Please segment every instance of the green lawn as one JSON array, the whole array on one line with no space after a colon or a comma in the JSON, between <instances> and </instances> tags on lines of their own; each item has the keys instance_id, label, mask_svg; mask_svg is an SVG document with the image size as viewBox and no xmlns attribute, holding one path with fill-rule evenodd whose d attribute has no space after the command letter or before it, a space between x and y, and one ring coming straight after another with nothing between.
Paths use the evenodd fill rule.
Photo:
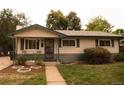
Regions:
<instances>
[{"instance_id":1,"label":"green lawn","mask_svg":"<svg viewBox=\"0 0 124 93\"><path fill-rule=\"evenodd\" d=\"M124 84L124 62L120 62L118 63L112 64L96 65L89 65L85 64L77 65L59 65L58 68L60 72L66 81L67 83L68 84L94 84L92 85L96 84L94 85L99 84Z\"/></svg>"},{"instance_id":2,"label":"green lawn","mask_svg":"<svg viewBox=\"0 0 124 93\"><path fill-rule=\"evenodd\" d=\"M23 85L42 85L40 84L45 85L46 83L45 76L40 74L38 75L37 75L29 79L24 81L22 84Z\"/></svg>"}]
</instances>

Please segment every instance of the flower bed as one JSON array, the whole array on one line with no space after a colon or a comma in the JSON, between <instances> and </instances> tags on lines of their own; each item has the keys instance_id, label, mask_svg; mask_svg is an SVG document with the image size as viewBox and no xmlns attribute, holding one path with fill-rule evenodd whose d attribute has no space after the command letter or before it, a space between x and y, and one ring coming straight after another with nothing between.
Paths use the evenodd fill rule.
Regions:
<instances>
[{"instance_id":1,"label":"flower bed","mask_svg":"<svg viewBox=\"0 0 124 93\"><path fill-rule=\"evenodd\" d=\"M25 67L17 69L17 72L22 73L30 72L31 70L31 68L26 68Z\"/></svg>"},{"instance_id":2,"label":"flower bed","mask_svg":"<svg viewBox=\"0 0 124 93\"><path fill-rule=\"evenodd\" d=\"M17 65L13 65L12 68L15 69L19 69L24 67L25 66Z\"/></svg>"},{"instance_id":3,"label":"flower bed","mask_svg":"<svg viewBox=\"0 0 124 93\"><path fill-rule=\"evenodd\" d=\"M32 69L39 69L43 67L41 66L36 66L38 65L34 66L31 66Z\"/></svg>"}]
</instances>

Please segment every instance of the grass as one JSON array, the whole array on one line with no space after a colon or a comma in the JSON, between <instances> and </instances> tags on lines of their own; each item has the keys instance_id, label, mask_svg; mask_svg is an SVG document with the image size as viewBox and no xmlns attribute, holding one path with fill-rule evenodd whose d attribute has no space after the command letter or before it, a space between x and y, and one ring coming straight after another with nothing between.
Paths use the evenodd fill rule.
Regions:
<instances>
[{"instance_id":1,"label":"grass","mask_svg":"<svg viewBox=\"0 0 124 93\"><path fill-rule=\"evenodd\" d=\"M39 85L43 84L44 86L46 84L45 77L42 75L39 75L35 76L27 80L26 80L21 84L26 85Z\"/></svg>"},{"instance_id":2,"label":"grass","mask_svg":"<svg viewBox=\"0 0 124 93\"><path fill-rule=\"evenodd\" d=\"M23 73L19 73L14 69L13 69L10 67L9 67L1 71L0 72L0 85L45 85L46 83L45 71L42 69L32 69L31 72Z\"/></svg>"},{"instance_id":3,"label":"grass","mask_svg":"<svg viewBox=\"0 0 124 93\"><path fill-rule=\"evenodd\" d=\"M77 65L59 65L58 68L60 72L64 78L66 80L67 84L75 84L80 85L85 84L90 85L88 84L93 85L99 85L103 84L106 85L110 84L108 85L115 84L124 84L124 62L121 62L113 64L95 65L89 65L85 64Z\"/></svg>"}]
</instances>

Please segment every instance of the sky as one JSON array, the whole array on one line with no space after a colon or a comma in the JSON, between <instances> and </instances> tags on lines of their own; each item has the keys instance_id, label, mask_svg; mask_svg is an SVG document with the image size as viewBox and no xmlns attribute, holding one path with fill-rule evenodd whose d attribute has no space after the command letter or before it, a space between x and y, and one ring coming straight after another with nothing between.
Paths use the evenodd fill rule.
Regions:
<instances>
[{"instance_id":1,"label":"sky","mask_svg":"<svg viewBox=\"0 0 124 93\"><path fill-rule=\"evenodd\" d=\"M21 12L25 13L27 17L31 20L32 24L34 24L36 23L41 25L44 26L46 25L46 19L48 14L52 9L55 10L60 10L62 11L64 15L67 15L70 11L74 11L78 14L76 15L81 18L82 29L84 29L86 28L86 24L90 21L90 19L96 16L102 16L106 19L107 19L109 23L111 23L114 27L114 29L121 28L123 28L124 30L124 7L122 7L123 5L123 0L89 0L0 0L0 10L2 10L4 8L8 8L12 9L17 12Z\"/></svg>"}]
</instances>

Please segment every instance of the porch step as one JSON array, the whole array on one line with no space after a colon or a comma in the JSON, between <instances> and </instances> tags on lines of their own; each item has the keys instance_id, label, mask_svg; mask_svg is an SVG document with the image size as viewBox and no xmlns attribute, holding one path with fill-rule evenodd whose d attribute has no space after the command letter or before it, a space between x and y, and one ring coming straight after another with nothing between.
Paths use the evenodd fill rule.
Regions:
<instances>
[{"instance_id":1,"label":"porch step","mask_svg":"<svg viewBox=\"0 0 124 93\"><path fill-rule=\"evenodd\" d=\"M59 62L44 62L45 64L45 66L52 66L59 65L61 63Z\"/></svg>"}]
</instances>

